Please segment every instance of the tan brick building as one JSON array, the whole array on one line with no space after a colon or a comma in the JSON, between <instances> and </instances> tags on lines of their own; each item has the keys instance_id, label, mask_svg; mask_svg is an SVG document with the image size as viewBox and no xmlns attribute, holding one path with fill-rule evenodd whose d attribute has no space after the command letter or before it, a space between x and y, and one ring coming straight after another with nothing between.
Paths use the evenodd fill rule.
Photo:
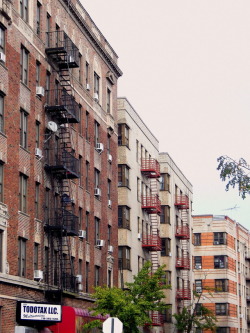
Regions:
<instances>
[{"instance_id":1,"label":"tan brick building","mask_svg":"<svg viewBox=\"0 0 250 333\"><path fill-rule=\"evenodd\" d=\"M51 330L55 332L76 332L75 325L81 326L84 320L90 319L87 309L92 303L89 295L95 285L118 285L117 216L117 80L122 73L117 64L117 55L82 6L79 0L44 0L34 1L0 0L0 213L0 332L28 332L37 332L43 327L59 320L62 312L63 324L56 324ZM65 315L73 324L66 328L64 320Z\"/></svg>"},{"instance_id":2,"label":"tan brick building","mask_svg":"<svg viewBox=\"0 0 250 333\"><path fill-rule=\"evenodd\" d=\"M193 216L193 242L194 246L193 257L194 285L194 289L198 293L203 293L200 302L213 311L217 318L217 333L246 333L250 331L249 324L249 318L250 310L249 306L250 296L249 274L250 270L249 261L250 233L246 228L232 220L229 217L220 215L202 215L198 216ZM209 294L208 290L211 292L212 296Z\"/></svg>"}]
</instances>

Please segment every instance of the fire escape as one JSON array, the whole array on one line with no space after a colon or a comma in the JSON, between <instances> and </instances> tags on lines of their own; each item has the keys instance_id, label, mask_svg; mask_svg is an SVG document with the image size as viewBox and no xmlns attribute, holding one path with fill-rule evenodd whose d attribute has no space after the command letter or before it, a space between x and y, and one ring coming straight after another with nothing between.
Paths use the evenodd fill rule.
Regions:
<instances>
[{"instance_id":1,"label":"fire escape","mask_svg":"<svg viewBox=\"0 0 250 333\"><path fill-rule=\"evenodd\" d=\"M47 238L48 250L46 261L45 281L47 285L46 298L50 300L61 302L61 298L64 291L77 292L77 280L74 270L73 260L71 254L72 236L78 236L78 217L74 214L72 197L71 192L71 180L79 177L79 161L75 156L71 136L71 124L79 122L79 115L80 109L74 98L72 86L70 80L70 69L78 67L79 56L79 52L77 48L66 34L63 31L47 32L47 47L45 50L49 62L60 81L52 89L46 90L46 101L45 108L47 119L56 123L58 130L47 139L45 150L45 169L50 180L54 197L54 200L51 200L49 212L45 213L45 230Z\"/></svg>"},{"instance_id":2,"label":"fire escape","mask_svg":"<svg viewBox=\"0 0 250 333\"><path fill-rule=\"evenodd\" d=\"M152 252L151 253L152 268L155 272L159 266L159 252L162 248L161 241L159 234L159 215L161 212L161 202L159 199L159 193L158 178L160 178L160 166L157 160L151 158L149 159L142 159L141 166L141 173L145 176L150 180L150 194L144 195L142 197L142 209L146 211L150 216L152 231L152 235L143 235L142 242L142 247ZM162 316L159 312L155 311L150 313L151 323L152 326L163 326L163 320Z\"/></svg>"},{"instance_id":3,"label":"fire escape","mask_svg":"<svg viewBox=\"0 0 250 333\"><path fill-rule=\"evenodd\" d=\"M190 277L189 278L190 262L190 252L189 250L190 246L189 241L190 237L189 214L189 199L187 195L180 195L175 197L175 204L176 208L180 211L180 215L181 223L176 226L175 237L179 239L181 243L181 254L182 255L178 254L176 260L176 268L181 270L181 275L183 283L181 287L177 289L176 298L180 301L188 302L191 300Z\"/></svg>"}]
</instances>

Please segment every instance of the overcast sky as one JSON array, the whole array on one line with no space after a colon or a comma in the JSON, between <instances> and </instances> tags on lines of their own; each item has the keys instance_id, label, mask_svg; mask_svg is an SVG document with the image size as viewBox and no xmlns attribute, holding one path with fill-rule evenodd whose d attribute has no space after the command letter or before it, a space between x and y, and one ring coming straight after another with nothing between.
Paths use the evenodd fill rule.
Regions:
<instances>
[{"instance_id":1,"label":"overcast sky","mask_svg":"<svg viewBox=\"0 0 250 333\"><path fill-rule=\"evenodd\" d=\"M118 80L118 95L127 98L160 142L160 151L169 153L179 167L193 185L194 201L193 214L217 214L230 216L250 230L250 196L243 201L236 191L224 192L225 184L220 181L217 166L217 157L225 154L235 158L244 157L250 163L250 14L250 0L154 0L82 0L83 5L108 41L119 56L119 65L124 75Z\"/></svg>"}]
</instances>

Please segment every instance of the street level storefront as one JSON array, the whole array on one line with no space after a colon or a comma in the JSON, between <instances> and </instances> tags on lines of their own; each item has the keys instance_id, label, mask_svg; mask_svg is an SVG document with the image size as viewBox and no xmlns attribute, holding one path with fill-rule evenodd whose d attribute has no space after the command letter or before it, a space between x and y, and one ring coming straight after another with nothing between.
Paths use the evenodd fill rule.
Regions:
<instances>
[{"instance_id":1,"label":"street level storefront","mask_svg":"<svg viewBox=\"0 0 250 333\"><path fill-rule=\"evenodd\" d=\"M62 321L49 326L48 324L47 328L53 333L81 333L83 330L83 325L97 319L101 320L102 322L106 320L109 316L103 316L99 315L95 316L90 313L86 310L78 308L76 308L68 306L62 306Z\"/></svg>"}]
</instances>

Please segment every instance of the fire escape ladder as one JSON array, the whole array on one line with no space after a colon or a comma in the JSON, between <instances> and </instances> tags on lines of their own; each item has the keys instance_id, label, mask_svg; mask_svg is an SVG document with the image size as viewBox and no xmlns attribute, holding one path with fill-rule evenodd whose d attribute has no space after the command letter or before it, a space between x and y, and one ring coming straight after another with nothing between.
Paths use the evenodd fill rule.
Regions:
<instances>
[{"instance_id":1,"label":"fire escape ladder","mask_svg":"<svg viewBox=\"0 0 250 333\"><path fill-rule=\"evenodd\" d=\"M157 214L150 214L150 218L152 230L152 235L156 235L159 236L159 215ZM151 254L152 267L153 271L156 271L158 269L159 265L159 253L156 251L152 251ZM151 178L150 181L150 186L152 195L154 195L158 196L159 194L159 186L157 178Z\"/></svg>"}]
</instances>

